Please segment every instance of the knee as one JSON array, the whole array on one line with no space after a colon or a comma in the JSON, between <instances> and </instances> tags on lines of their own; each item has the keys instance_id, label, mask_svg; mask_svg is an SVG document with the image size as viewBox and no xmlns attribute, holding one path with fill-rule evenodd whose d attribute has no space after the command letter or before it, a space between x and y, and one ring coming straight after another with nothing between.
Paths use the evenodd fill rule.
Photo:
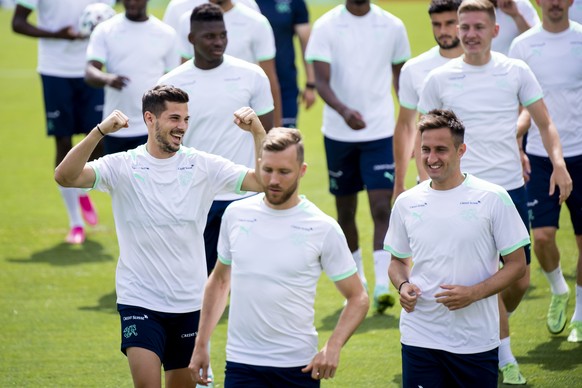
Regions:
<instances>
[{"instance_id":1,"label":"knee","mask_svg":"<svg viewBox=\"0 0 582 388\"><path fill-rule=\"evenodd\" d=\"M534 248L541 248L550 246L555 244L555 234L547 231L545 230L535 230L535 228L533 232Z\"/></svg>"}]
</instances>

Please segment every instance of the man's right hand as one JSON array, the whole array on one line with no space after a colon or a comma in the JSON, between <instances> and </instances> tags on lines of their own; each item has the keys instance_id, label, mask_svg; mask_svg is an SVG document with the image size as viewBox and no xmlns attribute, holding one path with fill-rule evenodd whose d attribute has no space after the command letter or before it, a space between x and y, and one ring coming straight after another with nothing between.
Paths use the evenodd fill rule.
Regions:
<instances>
[{"instance_id":1,"label":"man's right hand","mask_svg":"<svg viewBox=\"0 0 582 388\"><path fill-rule=\"evenodd\" d=\"M67 26L59 30L54 33L54 38L61 39L72 40L81 39L81 36L76 32L72 26Z\"/></svg>"},{"instance_id":2,"label":"man's right hand","mask_svg":"<svg viewBox=\"0 0 582 388\"><path fill-rule=\"evenodd\" d=\"M208 371L210 362L209 359L209 354L207 350L202 348L196 345L191 358L190 363L188 367L190 371L193 381L198 385L206 386L210 383L212 383L212 379L208 378Z\"/></svg>"},{"instance_id":3,"label":"man's right hand","mask_svg":"<svg viewBox=\"0 0 582 388\"><path fill-rule=\"evenodd\" d=\"M345 108L340 114L341 114L345 121L351 129L355 130L359 130L364 129L366 125L361 114L357 111L349 108Z\"/></svg>"}]
</instances>

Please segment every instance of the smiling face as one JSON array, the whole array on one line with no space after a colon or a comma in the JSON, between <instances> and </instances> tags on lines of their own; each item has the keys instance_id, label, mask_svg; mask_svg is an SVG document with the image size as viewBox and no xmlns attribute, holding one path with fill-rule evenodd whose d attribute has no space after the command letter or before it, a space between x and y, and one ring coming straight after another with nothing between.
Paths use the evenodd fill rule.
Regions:
<instances>
[{"instance_id":1,"label":"smiling face","mask_svg":"<svg viewBox=\"0 0 582 388\"><path fill-rule=\"evenodd\" d=\"M430 14L432 29L435 39L440 48L447 50L455 48L459 45L460 41L457 35L457 29L458 19L456 11L448 11L444 12Z\"/></svg>"},{"instance_id":2,"label":"smiling face","mask_svg":"<svg viewBox=\"0 0 582 388\"><path fill-rule=\"evenodd\" d=\"M459 18L458 35L465 54L465 61L470 64L477 65L482 65L487 63L490 59L491 43L498 33L499 27L488 13L484 11L467 11L459 14Z\"/></svg>"},{"instance_id":3,"label":"smiling face","mask_svg":"<svg viewBox=\"0 0 582 388\"><path fill-rule=\"evenodd\" d=\"M460 169L460 160L466 150L465 144L461 144L455 146L454 139L450 129L446 127L426 130L421 134L421 157L423 165L427 173L432 180L431 185L433 189L440 190L447 190L458 186L464 179Z\"/></svg>"},{"instance_id":4,"label":"smiling face","mask_svg":"<svg viewBox=\"0 0 582 388\"><path fill-rule=\"evenodd\" d=\"M184 135L188 127L188 107L186 103L166 102L166 109L157 117L149 111L144 114L149 133L148 144L148 150L152 156L159 158L167 158L172 156L179 150Z\"/></svg>"},{"instance_id":5,"label":"smiling face","mask_svg":"<svg viewBox=\"0 0 582 388\"><path fill-rule=\"evenodd\" d=\"M297 146L292 145L281 151L271 151L263 150L261 157L259 174L261 183L265 194L265 200L267 205L272 208L281 210L290 208L299 203L298 190L299 182L305 173L306 169L306 164L299 161L297 155Z\"/></svg>"}]
</instances>

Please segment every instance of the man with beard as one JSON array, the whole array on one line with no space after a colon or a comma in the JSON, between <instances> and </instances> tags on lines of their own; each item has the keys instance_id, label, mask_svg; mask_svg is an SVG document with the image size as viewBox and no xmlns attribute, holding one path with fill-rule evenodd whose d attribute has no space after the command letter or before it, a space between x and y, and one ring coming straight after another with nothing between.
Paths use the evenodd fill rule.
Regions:
<instances>
[{"instance_id":1,"label":"man with beard","mask_svg":"<svg viewBox=\"0 0 582 388\"><path fill-rule=\"evenodd\" d=\"M298 193L300 180L308 168L304 161L304 148L300 132L296 129L274 128L267 135L262 145L258 171L264 193L232 203L224 214L218 246L219 259L206 285L197 339L190 366L193 378L201 385L207 385L209 360L208 341L225 309L230 290L230 304L228 323L225 387L319 387L321 379L333 378L338 366L341 348L365 317L369 305L368 296L357 274L357 270L340 227L335 221ZM317 284L323 270L348 301L330 338L319 352L317 334L314 324L314 302Z\"/></svg>"},{"instance_id":2,"label":"man with beard","mask_svg":"<svg viewBox=\"0 0 582 388\"><path fill-rule=\"evenodd\" d=\"M176 31L153 16L147 13L147 0L123 0L125 11L98 25L91 35L87 53L87 64L85 74L85 81L93 87L105 88L105 105L103 111L103 119L116 109L123 111L129 118L132 126L126 130L106 136L103 142L106 154L124 151L138 147L147 141L147 128L141 116L141 98L145 92L157 83L158 79L168 71L180 64L175 55L177 40Z\"/></svg>"},{"instance_id":3,"label":"man with beard","mask_svg":"<svg viewBox=\"0 0 582 388\"><path fill-rule=\"evenodd\" d=\"M509 58L502 54L491 51L491 43L499 30L495 17L495 8L489 0L464 0L458 9L459 21L458 33L464 51L463 55L434 70L427 76L417 109L423 114L433 109L449 109L454 111L466 127L466 141L468 149L462 161L464 171L501 186L508 191L529 230L527 199L518 143L516 138L518 115L520 104L529 111L540 130L543 146L549 155L551 175L547 189L552 195L559 187L559 200L564 201L572 191L572 181L566 168L558 133L547 111L541 87L530 69L524 62ZM499 365L504 375L504 382L511 384L525 384L526 380L521 374L510 347L508 315L516 309L529 286L530 273L528 264L525 274L501 293L500 309L501 343L499 350ZM526 248L526 261L530 263L529 244Z\"/></svg>"},{"instance_id":4,"label":"man with beard","mask_svg":"<svg viewBox=\"0 0 582 388\"><path fill-rule=\"evenodd\" d=\"M338 222L345 234L362 282L366 283L363 261L356 218L359 191L366 190L374 229L372 244L375 280L373 307L377 313L382 313L396 301L389 289L388 269L390 255L382 249L382 242L388 227L393 186L394 163L392 152L392 138L394 127L394 109L391 88L398 92L398 80L401 68L411 54L406 29L401 20L367 0L346 0L345 5L339 5L320 17L314 24L306 51L306 59L314 64L317 92L325 102L322 129L324 136L330 192L334 195Z\"/></svg>"},{"instance_id":5,"label":"man with beard","mask_svg":"<svg viewBox=\"0 0 582 388\"><path fill-rule=\"evenodd\" d=\"M573 4L572 0L538 0L543 16L542 25L525 33L514 41L510 50L510 56L524 60L529 65L542 86L549 111L555 121L563 145L566 166L574 181L572 195L565 201L569 210L578 250L576 286L575 290L576 306L571 320L569 342L582 342L582 112L580 104L582 100L582 54L580 50L582 42L582 25L569 19L569 12ZM534 245L534 249L543 271L551 286L551 300L547 316L547 327L551 334L558 334L564 330L567 322L566 309L570 293L560 265L560 253L556 239L561 209L561 202L556 193L552 196L548 194L546 187L551 171L551 163L542 145L539 131L536 125L531 125L526 150L531 166L531 176L528 186L528 203L530 207Z\"/></svg>"},{"instance_id":6,"label":"man with beard","mask_svg":"<svg viewBox=\"0 0 582 388\"><path fill-rule=\"evenodd\" d=\"M457 36L457 25L458 21L457 10L462 0L434 0L430 3L428 11L431 22L434 38L438 45L414 58L406 62L402 69L399 81L399 113L393 136L393 150L395 165L394 186L393 199L395 200L399 194L406 190L405 185L405 179L408 166L411 155L419 153L414 146L417 134L416 125L417 107L424 80L430 71L461 55L463 51ZM419 176L426 177L426 172L417 164Z\"/></svg>"},{"instance_id":7,"label":"man with beard","mask_svg":"<svg viewBox=\"0 0 582 388\"><path fill-rule=\"evenodd\" d=\"M55 180L65 187L92 188L111 193L120 253L116 274L117 305L121 321L121 350L126 354L135 387L161 387L161 366L165 371L165 388L195 387L187 367L194 347L204 285L207 279L202 233L210 206L215 195L220 191L263 190L254 171L220 157L182 146L182 139L188 128L188 96L182 89L162 85L145 92L142 102L143 118L148 128L148 142L130 151L111 154L87 164L90 154L105 136L128 126L128 118L121 111L114 111L91 131L86 138L70 151L56 169ZM265 133L256 115L248 107L235 111L235 121L242 129L251 132L256 144L260 144Z\"/></svg>"}]
</instances>

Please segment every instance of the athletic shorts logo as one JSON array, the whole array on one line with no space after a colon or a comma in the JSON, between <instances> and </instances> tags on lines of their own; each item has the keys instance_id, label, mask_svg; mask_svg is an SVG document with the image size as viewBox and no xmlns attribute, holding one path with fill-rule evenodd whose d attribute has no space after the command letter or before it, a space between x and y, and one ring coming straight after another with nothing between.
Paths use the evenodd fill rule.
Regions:
<instances>
[{"instance_id":1,"label":"athletic shorts logo","mask_svg":"<svg viewBox=\"0 0 582 388\"><path fill-rule=\"evenodd\" d=\"M137 329L136 325L134 324L127 327L123 330L123 334L125 338L130 338L132 335L137 336L138 336Z\"/></svg>"}]
</instances>

